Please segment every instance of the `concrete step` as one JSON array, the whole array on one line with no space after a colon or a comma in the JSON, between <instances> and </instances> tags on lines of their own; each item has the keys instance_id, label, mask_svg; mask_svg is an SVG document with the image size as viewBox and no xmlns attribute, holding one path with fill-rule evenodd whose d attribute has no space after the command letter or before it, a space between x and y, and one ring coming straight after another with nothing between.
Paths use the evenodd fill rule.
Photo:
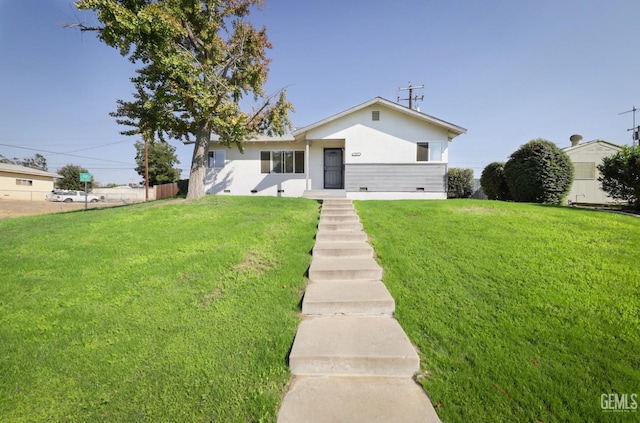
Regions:
<instances>
[{"instance_id":1,"label":"concrete step","mask_svg":"<svg viewBox=\"0 0 640 423\"><path fill-rule=\"evenodd\" d=\"M353 205L350 200L324 200L322 205L322 209L349 209L353 210L354 209Z\"/></svg>"},{"instance_id":2,"label":"concrete step","mask_svg":"<svg viewBox=\"0 0 640 423\"><path fill-rule=\"evenodd\" d=\"M366 233L361 230L349 231L343 231L323 230L319 229L316 234L316 242L348 242L363 241L367 241L368 237L367 237Z\"/></svg>"},{"instance_id":3,"label":"concrete step","mask_svg":"<svg viewBox=\"0 0 640 423\"><path fill-rule=\"evenodd\" d=\"M359 222L348 222L342 223L336 222L328 223L320 221L318 224L318 230L343 231L349 231L362 230L362 224Z\"/></svg>"},{"instance_id":4,"label":"concrete step","mask_svg":"<svg viewBox=\"0 0 640 423\"><path fill-rule=\"evenodd\" d=\"M305 190L302 196L305 198L320 200L325 199L330 199L334 198L341 199L346 199L346 190Z\"/></svg>"},{"instance_id":5,"label":"concrete step","mask_svg":"<svg viewBox=\"0 0 640 423\"><path fill-rule=\"evenodd\" d=\"M339 422L362 423L441 423L435 410L422 388L409 378L335 377L294 377L279 411L277 423L332 423Z\"/></svg>"},{"instance_id":6,"label":"concrete step","mask_svg":"<svg viewBox=\"0 0 640 423\"><path fill-rule=\"evenodd\" d=\"M313 257L360 257L362 258L373 257L373 249L366 241L346 242L339 242L317 241L313 249Z\"/></svg>"},{"instance_id":7,"label":"concrete step","mask_svg":"<svg viewBox=\"0 0 640 423\"><path fill-rule=\"evenodd\" d=\"M343 215L357 215L355 209L351 208L339 208L335 209L327 208L328 209L323 208L324 209L321 209L320 217L324 216Z\"/></svg>"},{"instance_id":8,"label":"concrete step","mask_svg":"<svg viewBox=\"0 0 640 423\"><path fill-rule=\"evenodd\" d=\"M395 308L395 301L383 283L379 281L345 281L339 282L311 283L307 286L302 305L302 313L308 315L331 315L335 314L354 315L385 315L392 316Z\"/></svg>"},{"instance_id":9,"label":"concrete step","mask_svg":"<svg viewBox=\"0 0 640 423\"><path fill-rule=\"evenodd\" d=\"M373 258L342 258L320 257L315 257L312 261L309 270L309 279L314 282L329 281L356 280L382 280L382 269Z\"/></svg>"},{"instance_id":10,"label":"concrete step","mask_svg":"<svg viewBox=\"0 0 640 423\"><path fill-rule=\"evenodd\" d=\"M359 218L357 214L339 215L325 215L321 214L320 216L319 223L348 223L359 222Z\"/></svg>"},{"instance_id":11,"label":"concrete step","mask_svg":"<svg viewBox=\"0 0 640 423\"><path fill-rule=\"evenodd\" d=\"M298 329L289 358L290 369L294 375L410 377L419 370L419 357L403 330L395 319L385 316L346 316L337 315L331 316L310 318L302 321Z\"/></svg>"}]
</instances>

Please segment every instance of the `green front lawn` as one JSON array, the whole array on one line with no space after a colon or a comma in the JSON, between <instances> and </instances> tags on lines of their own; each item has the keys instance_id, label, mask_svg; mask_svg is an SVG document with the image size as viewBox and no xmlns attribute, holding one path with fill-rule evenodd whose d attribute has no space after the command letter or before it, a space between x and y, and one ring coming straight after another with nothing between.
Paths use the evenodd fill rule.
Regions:
<instances>
[{"instance_id":1,"label":"green front lawn","mask_svg":"<svg viewBox=\"0 0 640 423\"><path fill-rule=\"evenodd\" d=\"M0 220L0 421L5 422L101 421L116 422L274 421L289 375L286 359L299 321L298 312L318 217L318 203L301 199L208 197L198 202L173 204L152 203L130 207Z\"/></svg>"},{"instance_id":2,"label":"green front lawn","mask_svg":"<svg viewBox=\"0 0 640 423\"><path fill-rule=\"evenodd\" d=\"M469 200L435 201L357 202L356 207L384 270L384 282L396 300L398 320L420 352L422 369L419 379L444 422L538 422L635 421L640 418L640 409L633 412L602 412L601 394L637 394L640 403L640 218L586 210L535 205Z\"/></svg>"}]
</instances>

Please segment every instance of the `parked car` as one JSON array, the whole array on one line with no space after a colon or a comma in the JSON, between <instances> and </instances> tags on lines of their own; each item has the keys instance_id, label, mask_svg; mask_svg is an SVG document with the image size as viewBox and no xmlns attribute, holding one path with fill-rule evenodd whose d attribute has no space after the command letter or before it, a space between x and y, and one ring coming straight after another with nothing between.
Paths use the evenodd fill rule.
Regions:
<instances>
[{"instance_id":1,"label":"parked car","mask_svg":"<svg viewBox=\"0 0 640 423\"><path fill-rule=\"evenodd\" d=\"M83 191L67 190L53 190L48 194L46 196L46 200L50 201L61 202L84 202L86 197L86 201L91 202L96 202L100 201L100 198L96 196L91 194L87 194Z\"/></svg>"}]
</instances>

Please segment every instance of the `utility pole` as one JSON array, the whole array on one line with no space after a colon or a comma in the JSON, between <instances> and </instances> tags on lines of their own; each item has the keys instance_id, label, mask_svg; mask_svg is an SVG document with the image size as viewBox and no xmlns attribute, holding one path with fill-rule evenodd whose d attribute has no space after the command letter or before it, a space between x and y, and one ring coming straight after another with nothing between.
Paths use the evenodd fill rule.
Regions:
<instances>
[{"instance_id":1,"label":"utility pole","mask_svg":"<svg viewBox=\"0 0 640 423\"><path fill-rule=\"evenodd\" d=\"M424 88L424 84L419 86L412 86L410 81L409 86L404 88L398 88L398 91L409 91L409 97L407 98L402 98L401 100L400 96L396 97L398 102L403 101L407 101L408 99L409 104L409 108L413 110L413 105L414 101L417 102L418 100L423 101L424 99L424 94L423 94L419 96L418 95L414 96L413 94L413 90L418 89L422 89Z\"/></svg>"},{"instance_id":2,"label":"utility pole","mask_svg":"<svg viewBox=\"0 0 640 423\"><path fill-rule=\"evenodd\" d=\"M148 158L148 141L145 136L144 144L145 166L145 201L149 202L149 179Z\"/></svg>"},{"instance_id":3,"label":"utility pole","mask_svg":"<svg viewBox=\"0 0 640 423\"><path fill-rule=\"evenodd\" d=\"M639 140L640 126L636 126L635 120L635 116L636 112L640 110L635 107L635 105L634 105L631 110L619 113L619 115L621 115L629 113L633 113L633 127L627 130L628 131L633 131L632 138L632 146L635 147L638 143Z\"/></svg>"}]
</instances>

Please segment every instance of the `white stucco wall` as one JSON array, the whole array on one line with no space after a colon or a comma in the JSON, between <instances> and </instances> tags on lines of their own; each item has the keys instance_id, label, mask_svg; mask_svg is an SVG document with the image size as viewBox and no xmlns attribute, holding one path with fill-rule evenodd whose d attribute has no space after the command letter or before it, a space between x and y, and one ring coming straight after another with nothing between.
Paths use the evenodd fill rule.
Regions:
<instances>
[{"instance_id":1,"label":"white stucco wall","mask_svg":"<svg viewBox=\"0 0 640 423\"><path fill-rule=\"evenodd\" d=\"M262 142L246 143L244 153L240 153L236 147L229 148L215 144L210 145L210 151L217 150L224 150L226 155L225 166L220 169L207 169L205 181L206 193L213 194L300 197L305 192L305 174L260 174L260 151L293 151L300 150L304 151L305 147L304 143L298 142L282 142L276 143ZM278 190L285 190L279 194ZM257 193L251 193L254 189Z\"/></svg>"},{"instance_id":2,"label":"white stucco wall","mask_svg":"<svg viewBox=\"0 0 640 423\"><path fill-rule=\"evenodd\" d=\"M416 163L416 146L417 142L441 143L442 149L442 162L448 163L448 131L444 128L418 120L406 114L378 105L373 105L340 118L307 132L306 137L314 141L319 140L345 140L345 164L370 163ZM380 121L372 121L372 113L375 109L380 112Z\"/></svg>"}]
</instances>

